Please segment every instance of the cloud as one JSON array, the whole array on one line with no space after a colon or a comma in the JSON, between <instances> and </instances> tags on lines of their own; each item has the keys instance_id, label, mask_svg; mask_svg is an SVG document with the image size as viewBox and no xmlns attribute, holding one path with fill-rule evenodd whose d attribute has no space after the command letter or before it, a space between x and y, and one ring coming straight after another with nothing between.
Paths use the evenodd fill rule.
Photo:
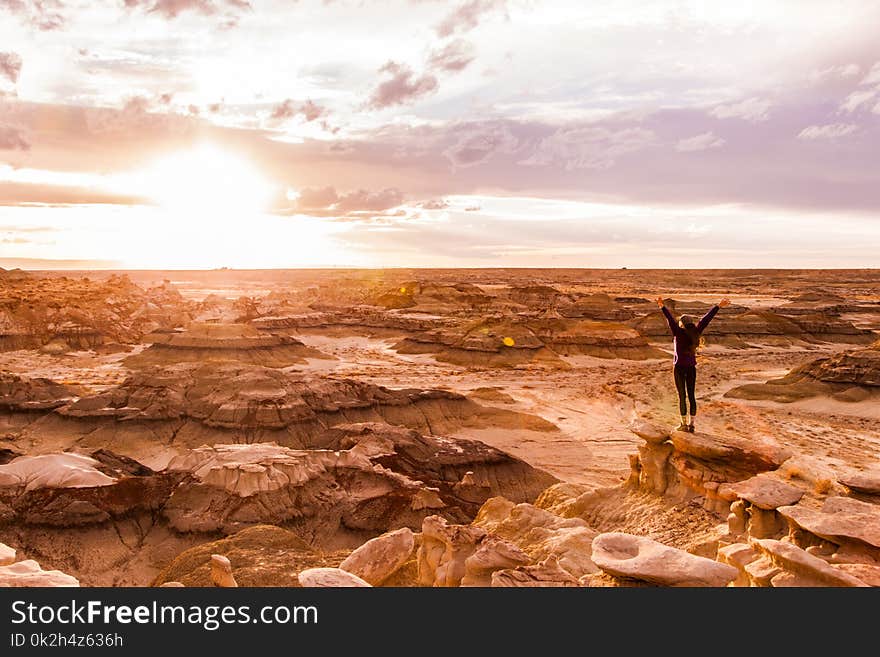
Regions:
<instances>
[{"instance_id":1,"label":"cloud","mask_svg":"<svg viewBox=\"0 0 880 657\"><path fill-rule=\"evenodd\" d=\"M809 74L810 80L815 83L820 82L824 80L838 78L848 79L857 76L862 70L859 64L854 63L840 65L828 67L821 70L815 70Z\"/></svg>"},{"instance_id":2,"label":"cloud","mask_svg":"<svg viewBox=\"0 0 880 657\"><path fill-rule=\"evenodd\" d=\"M655 133L651 130L639 127L613 129L600 126L588 125L574 128L561 128L551 135L541 140L530 157L519 162L523 165L540 166L560 164L567 170L584 169L605 169L613 166L619 157L642 149L655 142Z\"/></svg>"},{"instance_id":3,"label":"cloud","mask_svg":"<svg viewBox=\"0 0 880 657\"><path fill-rule=\"evenodd\" d=\"M299 190L294 206L288 207L281 206L275 209L280 214L304 214L313 216L355 219L371 218L377 213L385 213L402 205L406 196L397 188L387 188L376 191L360 189L340 194L331 186L317 188L306 188Z\"/></svg>"},{"instance_id":4,"label":"cloud","mask_svg":"<svg viewBox=\"0 0 880 657\"><path fill-rule=\"evenodd\" d=\"M471 127L466 127L459 133L455 142L442 152L455 168L464 168L479 165L491 159L495 154L504 153L509 154L515 152L521 142L505 124L491 125L483 125L479 124Z\"/></svg>"},{"instance_id":5,"label":"cloud","mask_svg":"<svg viewBox=\"0 0 880 657\"><path fill-rule=\"evenodd\" d=\"M22 59L17 53L11 52L0 52L0 77L4 77L14 84L17 83L22 67Z\"/></svg>"},{"instance_id":6,"label":"cloud","mask_svg":"<svg viewBox=\"0 0 880 657\"><path fill-rule=\"evenodd\" d=\"M710 115L716 118L722 119L733 118L739 118L753 123L765 121L769 118L768 112L773 103L764 99L754 97L749 98L737 103L717 106L710 111Z\"/></svg>"},{"instance_id":7,"label":"cloud","mask_svg":"<svg viewBox=\"0 0 880 657\"><path fill-rule=\"evenodd\" d=\"M42 31L49 31L61 29L65 24L65 20L59 11L65 8L59 0L0 0L0 9L4 9L17 16L23 21Z\"/></svg>"},{"instance_id":8,"label":"cloud","mask_svg":"<svg viewBox=\"0 0 880 657\"><path fill-rule=\"evenodd\" d=\"M124 0L125 6L130 9L141 8L147 8L147 13L157 13L170 20L176 18L183 13L190 12L201 14L207 16L212 16L220 13L222 7L242 11L252 10L250 3L243 0ZM235 20L234 15L226 18Z\"/></svg>"},{"instance_id":9,"label":"cloud","mask_svg":"<svg viewBox=\"0 0 880 657\"><path fill-rule=\"evenodd\" d=\"M847 96L845 100L840 104L840 112L852 113L871 100L876 96L877 90L871 89L866 90L860 90L854 91Z\"/></svg>"},{"instance_id":10,"label":"cloud","mask_svg":"<svg viewBox=\"0 0 880 657\"><path fill-rule=\"evenodd\" d=\"M7 126L0 124L0 150L16 150L25 151L30 150L31 146L21 130L12 126Z\"/></svg>"},{"instance_id":11,"label":"cloud","mask_svg":"<svg viewBox=\"0 0 880 657\"><path fill-rule=\"evenodd\" d=\"M449 43L442 48L431 53L428 60L428 67L434 70L439 70L453 72L459 72L465 69L474 59L473 45L463 39L459 39Z\"/></svg>"},{"instance_id":12,"label":"cloud","mask_svg":"<svg viewBox=\"0 0 880 657\"><path fill-rule=\"evenodd\" d=\"M379 69L379 72L389 74L389 78L383 81L376 87L367 104L368 108L379 109L411 102L436 90L438 85L437 79L433 74L427 73L417 76L414 71L405 65L390 61Z\"/></svg>"},{"instance_id":13,"label":"cloud","mask_svg":"<svg viewBox=\"0 0 880 657\"><path fill-rule=\"evenodd\" d=\"M444 199L431 199L433 200L424 201L417 204L417 207L427 210L440 210L448 208L450 205L448 201Z\"/></svg>"},{"instance_id":14,"label":"cloud","mask_svg":"<svg viewBox=\"0 0 880 657\"><path fill-rule=\"evenodd\" d=\"M812 125L802 130L797 136L798 139L812 140L821 139L834 139L851 134L858 130L858 126L850 124L837 123L839 124Z\"/></svg>"},{"instance_id":15,"label":"cloud","mask_svg":"<svg viewBox=\"0 0 880 657\"><path fill-rule=\"evenodd\" d=\"M720 147L726 143L724 139L715 135L714 133L710 131L688 138L679 140L674 148L680 152L690 152L703 151Z\"/></svg>"},{"instance_id":16,"label":"cloud","mask_svg":"<svg viewBox=\"0 0 880 657\"><path fill-rule=\"evenodd\" d=\"M327 114L327 109L314 103L311 99L303 102L296 102L291 99L287 99L275 107L274 107L270 115L270 119L274 121L285 121L300 115L303 116L306 122L311 122Z\"/></svg>"},{"instance_id":17,"label":"cloud","mask_svg":"<svg viewBox=\"0 0 880 657\"><path fill-rule=\"evenodd\" d=\"M880 61L877 61L872 67L865 77L860 83L862 85L867 85L880 84Z\"/></svg>"},{"instance_id":18,"label":"cloud","mask_svg":"<svg viewBox=\"0 0 880 657\"><path fill-rule=\"evenodd\" d=\"M434 29L440 37L447 37L457 32L467 32L477 27L483 16L497 9L502 11L506 6L506 0L470 0L456 8L441 21Z\"/></svg>"}]
</instances>

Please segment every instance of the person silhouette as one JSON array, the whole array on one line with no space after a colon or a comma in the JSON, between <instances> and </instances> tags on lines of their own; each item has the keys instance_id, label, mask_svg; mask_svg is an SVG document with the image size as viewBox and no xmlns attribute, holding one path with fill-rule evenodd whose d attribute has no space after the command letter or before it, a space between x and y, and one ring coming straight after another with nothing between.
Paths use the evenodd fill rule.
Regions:
<instances>
[{"instance_id":1,"label":"person silhouette","mask_svg":"<svg viewBox=\"0 0 880 657\"><path fill-rule=\"evenodd\" d=\"M695 322L693 317L686 314L682 315L676 320L666 306L662 297L658 297L656 301L666 319L673 338L674 355L673 360L673 371L675 384L678 395L681 423L676 430L695 432L694 420L697 412L697 406L695 393L696 377L697 353L702 343L702 334L720 309L730 305L729 299L725 298L711 308L699 321Z\"/></svg>"}]
</instances>

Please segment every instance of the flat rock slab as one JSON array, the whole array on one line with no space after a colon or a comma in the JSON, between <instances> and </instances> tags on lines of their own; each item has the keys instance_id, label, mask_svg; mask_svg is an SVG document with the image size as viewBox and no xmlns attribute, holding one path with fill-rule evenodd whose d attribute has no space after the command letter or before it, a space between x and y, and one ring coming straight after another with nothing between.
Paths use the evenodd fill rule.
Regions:
<instances>
[{"instance_id":1,"label":"flat rock slab","mask_svg":"<svg viewBox=\"0 0 880 657\"><path fill-rule=\"evenodd\" d=\"M662 443L669 439L670 435L669 431L651 423L644 421L636 421L630 425L630 430L645 441L654 444Z\"/></svg>"},{"instance_id":2,"label":"flat rock slab","mask_svg":"<svg viewBox=\"0 0 880 657\"><path fill-rule=\"evenodd\" d=\"M719 488L719 495L725 499L739 498L763 509L774 510L782 506L788 506L797 504L806 492L770 474L762 473L746 480L730 484L722 484Z\"/></svg>"},{"instance_id":3,"label":"flat rock slab","mask_svg":"<svg viewBox=\"0 0 880 657\"><path fill-rule=\"evenodd\" d=\"M592 561L604 571L615 576L632 578L665 586L684 587L723 587L735 579L739 572L736 568L665 545L647 538L619 532L599 534L592 542Z\"/></svg>"},{"instance_id":4,"label":"flat rock slab","mask_svg":"<svg viewBox=\"0 0 880 657\"><path fill-rule=\"evenodd\" d=\"M874 495L880 495L880 471L872 471L868 472L855 472L840 478L838 482L852 491Z\"/></svg>"},{"instance_id":5,"label":"flat rock slab","mask_svg":"<svg viewBox=\"0 0 880 657\"><path fill-rule=\"evenodd\" d=\"M780 507L776 510L784 517L806 531L837 544L843 541L854 541L864 543L875 548L880 548L880 506L869 504L848 498L836 497L827 500L821 511L797 505Z\"/></svg>"},{"instance_id":6,"label":"flat rock slab","mask_svg":"<svg viewBox=\"0 0 880 657\"><path fill-rule=\"evenodd\" d=\"M671 439L676 450L702 460L720 461L732 467L744 468L757 473L778 468L792 453L769 439L749 440L733 436L719 436L696 432L673 431L671 435Z\"/></svg>"},{"instance_id":7,"label":"flat rock slab","mask_svg":"<svg viewBox=\"0 0 880 657\"><path fill-rule=\"evenodd\" d=\"M868 586L863 581L794 545L790 543L771 539L752 539L751 543L768 556L773 563L795 574L804 576L830 586L847 587L863 587Z\"/></svg>"},{"instance_id":8,"label":"flat rock slab","mask_svg":"<svg viewBox=\"0 0 880 657\"><path fill-rule=\"evenodd\" d=\"M339 568L310 568L299 573L298 578L300 585L304 587L331 588L370 587L371 585L359 577L353 574Z\"/></svg>"}]
</instances>

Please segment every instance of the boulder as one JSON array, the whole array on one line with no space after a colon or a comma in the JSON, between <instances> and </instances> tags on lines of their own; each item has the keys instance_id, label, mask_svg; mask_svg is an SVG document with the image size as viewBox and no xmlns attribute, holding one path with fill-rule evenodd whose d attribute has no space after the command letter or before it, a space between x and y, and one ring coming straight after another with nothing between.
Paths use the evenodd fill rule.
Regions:
<instances>
[{"instance_id":1,"label":"boulder","mask_svg":"<svg viewBox=\"0 0 880 657\"><path fill-rule=\"evenodd\" d=\"M415 544L413 532L407 527L386 533L365 543L350 554L338 567L358 576L373 586L379 586L399 569L411 558Z\"/></svg>"},{"instance_id":2,"label":"boulder","mask_svg":"<svg viewBox=\"0 0 880 657\"><path fill-rule=\"evenodd\" d=\"M57 570L43 570L35 560L24 560L0 567L0 588L7 587L79 587L78 579Z\"/></svg>"},{"instance_id":3,"label":"boulder","mask_svg":"<svg viewBox=\"0 0 880 657\"><path fill-rule=\"evenodd\" d=\"M619 532L599 534L592 543L592 560L599 568L612 575L631 578L666 586L689 587L724 587L737 578L738 571L731 566L667 546L647 538Z\"/></svg>"},{"instance_id":4,"label":"boulder","mask_svg":"<svg viewBox=\"0 0 880 657\"><path fill-rule=\"evenodd\" d=\"M311 568L300 572L298 576L299 582L302 587L333 588L371 587L371 585L362 579L351 573L339 568L323 568Z\"/></svg>"}]
</instances>

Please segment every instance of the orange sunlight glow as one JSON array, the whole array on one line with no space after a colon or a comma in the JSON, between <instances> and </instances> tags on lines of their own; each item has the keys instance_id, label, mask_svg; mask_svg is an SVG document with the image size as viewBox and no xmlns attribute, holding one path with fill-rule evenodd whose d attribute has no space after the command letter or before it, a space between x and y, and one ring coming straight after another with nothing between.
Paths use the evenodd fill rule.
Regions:
<instances>
[{"instance_id":1,"label":"orange sunlight glow","mask_svg":"<svg viewBox=\"0 0 880 657\"><path fill-rule=\"evenodd\" d=\"M272 197L273 188L254 166L234 154L212 145L203 144L191 150L174 153L155 161L137 176L139 185L145 194L159 205L172 211L186 213L188 222L200 216L209 217L211 224L216 225L217 221L247 218L248 214L260 213L266 210Z\"/></svg>"}]
</instances>

